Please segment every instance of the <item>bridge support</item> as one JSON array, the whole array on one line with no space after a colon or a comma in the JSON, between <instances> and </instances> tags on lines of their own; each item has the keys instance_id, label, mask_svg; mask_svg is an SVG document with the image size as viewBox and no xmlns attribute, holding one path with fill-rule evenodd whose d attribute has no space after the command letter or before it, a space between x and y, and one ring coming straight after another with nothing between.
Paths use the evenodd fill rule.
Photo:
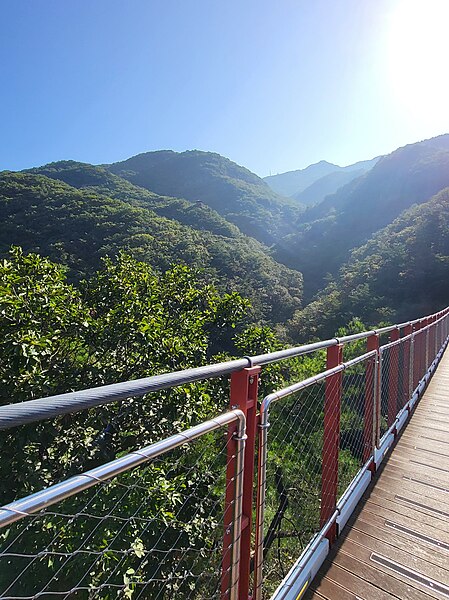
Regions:
<instances>
[{"instance_id":1,"label":"bridge support","mask_svg":"<svg viewBox=\"0 0 449 600\"><path fill-rule=\"evenodd\" d=\"M340 432L340 422L342 387L342 373L341 371L326 378L325 390L324 423L322 461L321 503L320 516L320 527L324 526L335 510L337 501L338 485L338 467ZM343 345L338 345L327 348L327 369L334 368L343 362ZM326 535L332 545L336 537L336 526L334 522Z\"/></svg>"},{"instance_id":2,"label":"bridge support","mask_svg":"<svg viewBox=\"0 0 449 600\"><path fill-rule=\"evenodd\" d=\"M232 409L240 409L245 414L247 439L245 449L243 484L241 531L239 538L240 549L238 565L231 565L232 555L231 549L233 528L235 524L234 511L234 489L236 466L235 426L230 427L228 433L225 512L224 517L224 530L221 593L221 600L249 600L251 537L252 525L254 466L256 441L257 409L258 379L261 367L253 367L234 372L231 376L230 403ZM238 579L238 586L231 586L231 578L237 566L238 571L235 575ZM238 594L230 599L229 595L231 587L238 589Z\"/></svg>"}]
</instances>

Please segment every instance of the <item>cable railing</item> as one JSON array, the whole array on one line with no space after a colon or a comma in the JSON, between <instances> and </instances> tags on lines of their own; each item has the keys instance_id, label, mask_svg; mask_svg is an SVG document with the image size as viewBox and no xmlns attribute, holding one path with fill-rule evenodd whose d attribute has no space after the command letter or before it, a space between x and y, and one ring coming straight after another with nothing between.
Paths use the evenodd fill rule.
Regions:
<instances>
[{"instance_id":1,"label":"cable railing","mask_svg":"<svg viewBox=\"0 0 449 600\"><path fill-rule=\"evenodd\" d=\"M204 380L230 377L230 407L227 412L180 432L89 469L79 468L74 476L12 501L0 508L0 598L15 600L55 598L204 599L297 599L305 591L421 395L446 346L449 333L449 308L433 315L410 322L242 359L0 407L0 431L69 415L72 420L82 413L140 397L151 398L162 391ZM259 400L258 385L262 366L324 350L327 354L326 370L278 390ZM344 359L346 350L367 343L359 356ZM122 420L133 418L127 412Z\"/></svg>"}]
</instances>

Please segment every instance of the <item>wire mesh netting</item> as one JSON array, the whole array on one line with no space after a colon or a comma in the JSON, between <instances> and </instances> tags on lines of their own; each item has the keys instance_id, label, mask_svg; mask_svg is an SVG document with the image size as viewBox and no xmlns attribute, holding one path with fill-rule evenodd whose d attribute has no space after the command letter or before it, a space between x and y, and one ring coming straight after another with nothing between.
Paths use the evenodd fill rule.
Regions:
<instances>
[{"instance_id":1,"label":"wire mesh netting","mask_svg":"<svg viewBox=\"0 0 449 600\"><path fill-rule=\"evenodd\" d=\"M336 470L329 474L333 481L327 481L323 465L329 457L325 456L327 445L323 445L325 432L325 397L333 399L326 409L326 419L335 422L340 431L338 439L339 452L331 460L338 461L338 497L342 494L363 465L366 436L364 421L368 411L371 417L370 432L370 451L372 451L373 434L374 378L375 360L372 356L350 365L343 371L326 379L319 376L317 381L272 403L269 410L269 425L266 443L267 447L263 547L263 597L268 598L285 576L311 539L320 529L322 490L337 485Z\"/></svg>"},{"instance_id":2,"label":"wire mesh netting","mask_svg":"<svg viewBox=\"0 0 449 600\"><path fill-rule=\"evenodd\" d=\"M382 437L393 423L397 414L404 406L409 399L409 373L410 351L407 345L409 341L396 341L385 346L380 349L380 411L379 434Z\"/></svg>"},{"instance_id":3,"label":"wire mesh netting","mask_svg":"<svg viewBox=\"0 0 449 600\"><path fill-rule=\"evenodd\" d=\"M0 530L0 595L3 599L60 598L92 599L96 598L163 599L171 598L190 599L218 598L220 589L228 441L226 428L220 428L110 480L102 482L34 515L26 516Z\"/></svg>"},{"instance_id":4,"label":"wire mesh netting","mask_svg":"<svg viewBox=\"0 0 449 600\"><path fill-rule=\"evenodd\" d=\"M323 381L279 401L271 406L269 418L267 467L266 478L265 523L263 546L264 559L263 563L264 597L268 598L286 574L312 536L319 528L320 511L321 469L323 438L323 416L325 383Z\"/></svg>"},{"instance_id":5,"label":"wire mesh netting","mask_svg":"<svg viewBox=\"0 0 449 600\"><path fill-rule=\"evenodd\" d=\"M342 375L341 415L340 420L340 446L338 464L338 498L342 495L352 480L372 453L373 445L373 417L375 393L375 359L371 357L347 368Z\"/></svg>"}]
</instances>

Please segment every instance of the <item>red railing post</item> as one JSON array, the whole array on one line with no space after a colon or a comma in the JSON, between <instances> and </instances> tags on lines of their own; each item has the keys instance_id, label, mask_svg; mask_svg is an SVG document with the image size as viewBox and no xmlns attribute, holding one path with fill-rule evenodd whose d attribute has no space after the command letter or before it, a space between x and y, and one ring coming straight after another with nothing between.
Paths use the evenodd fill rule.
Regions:
<instances>
[{"instance_id":1,"label":"red railing post","mask_svg":"<svg viewBox=\"0 0 449 600\"><path fill-rule=\"evenodd\" d=\"M245 448L243 484L242 513L242 520L240 542L240 548L238 596L238 600L249 600L249 590L252 518L253 506L253 491L255 448L256 439L258 379L261 367L250 367L231 374L230 403L231 409L239 409L243 411L246 417L246 432L247 438ZM226 486L226 492L224 518L224 530L221 593L221 600L228 600L231 583L232 530L234 522L234 484L235 476L236 444L233 438L238 426L233 424L228 431Z\"/></svg>"},{"instance_id":2,"label":"red railing post","mask_svg":"<svg viewBox=\"0 0 449 600\"><path fill-rule=\"evenodd\" d=\"M335 511L338 491L338 467L340 432L341 399L342 393L342 373L341 371L326 378L325 389L324 422L322 461L321 503L320 516L320 526L323 526ZM338 344L327 349L327 369L333 368L342 363L343 351L343 346ZM336 534L335 522L326 535L331 543L335 540Z\"/></svg>"},{"instance_id":3,"label":"red railing post","mask_svg":"<svg viewBox=\"0 0 449 600\"><path fill-rule=\"evenodd\" d=\"M432 318L428 316L425 320L425 325L426 329L425 334L425 344L424 369L424 373L426 373L430 365L429 363L430 353L430 335L431 329L430 324L431 326Z\"/></svg>"},{"instance_id":4,"label":"red railing post","mask_svg":"<svg viewBox=\"0 0 449 600\"><path fill-rule=\"evenodd\" d=\"M398 409L397 405L399 385L399 343L390 348L389 380L388 383L388 410L387 425L389 429L395 420ZM390 335L390 341L395 342L399 340L400 336L399 329L395 328Z\"/></svg>"},{"instance_id":5,"label":"red railing post","mask_svg":"<svg viewBox=\"0 0 449 600\"><path fill-rule=\"evenodd\" d=\"M380 374L376 366L378 364L379 350L379 337L376 333L367 338L367 352L375 350L377 354L369 359L366 365L365 380L364 426L363 439L363 461L366 462L372 454L377 440L380 421L380 400L381 396L380 383Z\"/></svg>"},{"instance_id":6,"label":"red railing post","mask_svg":"<svg viewBox=\"0 0 449 600\"><path fill-rule=\"evenodd\" d=\"M437 352L437 337L436 332L437 324L436 326L437 316L432 317L432 328L431 347L431 351L432 363L435 358L436 358Z\"/></svg>"}]
</instances>

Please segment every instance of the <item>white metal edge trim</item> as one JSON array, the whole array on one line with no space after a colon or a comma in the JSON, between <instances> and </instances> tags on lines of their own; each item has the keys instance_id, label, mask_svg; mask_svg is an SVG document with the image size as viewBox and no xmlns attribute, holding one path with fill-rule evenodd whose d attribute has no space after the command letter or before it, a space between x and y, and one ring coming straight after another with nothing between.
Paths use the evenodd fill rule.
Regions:
<instances>
[{"instance_id":1,"label":"white metal edge trim","mask_svg":"<svg viewBox=\"0 0 449 600\"><path fill-rule=\"evenodd\" d=\"M370 471L365 471L359 482L350 495L348 496L340 509L340 515L337 517L336 522L338 526L338 535L341 532L348 520L371 481L372 475ZM338 503L336 508L339 508Z\"/></svg>"},{"instance_id":2,"label":"white metal edge trim","mask_svg":"<svg viewBox=\"0 0 449 600\"><path fill-rule=\"evenodd\" d=\"M307 549L293 566L290 570L286 577L274 593L270 600L297 600L302 596L301 592L305 592L308 586L315 576L325 559L329 551L329 542L327 538L323 538L313 553L308 553Z\"/></svg>"},{"instance_id":3,"label":"white metal edge trim","mask_svg":"<svg viewBox=\"0 0 449 600\"><path fill-rule=\"evenodd\" d=\"M391 431L385 438L385 439L379 448L375 448L374 455L374 460L376 465L376 469L378 468L395 439L395 435Z\"/></svg>"},{"instance_id":4,"label":"white metal edge trim","mask_svg":"<svg viewBox=\"0 0 449 600\"><path fill-rule=\"evenodd\" d=\"M399 434L399 430L400 431L407 421L409 416L409 414L407 410L404 410L400 416L398 417L397 422L396 429Z\"/></svg>"}]
</instances>

